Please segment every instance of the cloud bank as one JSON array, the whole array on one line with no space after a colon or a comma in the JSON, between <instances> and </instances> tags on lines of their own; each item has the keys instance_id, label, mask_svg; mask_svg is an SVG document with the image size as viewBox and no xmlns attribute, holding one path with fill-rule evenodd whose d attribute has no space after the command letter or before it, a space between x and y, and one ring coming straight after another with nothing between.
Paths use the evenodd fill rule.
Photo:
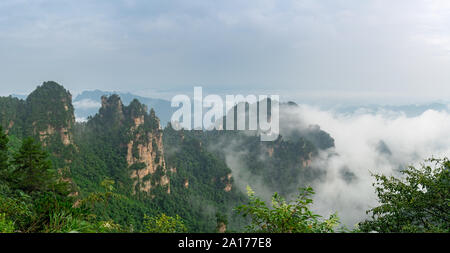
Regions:
<instances>
[{"instance_id":1,"label":"cloud bank","mask_svg":"<svg viewBox=\"0 0 450 253\"><path fill-rule=\"evenodd\" d=\"M312 161L311 168L315 170L326 171L325 176L309 182L300 181L291 194L295 196L297 187L312 186L315 191L313 209L325 217L337 211L342 223L351 228L359 222L367 218L365 211L378 205L373 185L374 179L370 173L400 176L399 171L410 165L417 166L426 159L431 157L440 158L450 156L450 112L446 111L428 110L417 116L409 117L398 111L379 110L375 113L364 110L357 110L353 113L340 113L334 110L325 110L306 105L284 106L280 108L280 128L283 137L289 139L291 131L303 131L312 125L319 125L322 130L330 134L335 141L335 147L320 151L318 156ZM241 140L234 140L224 143L216 143L209 147L223 154L226 162L233 172L236 186L245 193L245 186L250 185L265 201L269 201L274 191L266 185L261 177L250 173L246 168L245 158L249 151L243 150ZM268 159L265 155L261 154L260 160Z\"/></svg>"},{"instance_id":2,"label":"cloud bank","mask_svg":"<svg viewBox=\"0 0 450 253\"><path fill-rule=\"evenodd\" d=\"M327 174L323 181L313 183L316 193L314 207L325 216L332 211L337 211L343 222L348 226L352 226L366 217L365 211L377 204L371 173L382 173L388 175L398 175L399 170L409 165L418 165L425 159L433 157L440 158L450 155L450 114L445 111L440 111L429 110L418 116L409 118L397 113L371 114L359 113L348 115L338 114L328 111L322 111L313 107L302 105L297 109L290 112L291 116L296 117L307 124L318 124L335 139L335 148L322 152L319 158L314 161L313 166L321 169L326 168Z\"/></svg>"},{"instance_id":3,"label":"cloud bank","mask_svg":"<svg viewBox=\"0 0 450 253\"><path fill-rule=\"evenodd\" d=\"M82 100L73 102L73 105L76 109L83 110L97 109L101 107L101 106L100 102L89 99L84 99Z\"/></svg>"}]
</instances>

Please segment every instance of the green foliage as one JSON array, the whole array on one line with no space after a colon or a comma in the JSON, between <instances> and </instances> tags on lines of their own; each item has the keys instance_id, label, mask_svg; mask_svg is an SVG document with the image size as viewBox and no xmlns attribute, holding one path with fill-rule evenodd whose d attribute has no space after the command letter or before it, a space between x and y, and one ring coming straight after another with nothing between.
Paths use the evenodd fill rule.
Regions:
<instances>
[{"instance_id":1,"label":"green foliage","mask_svg":"<svg viewBox=\"0 0 450 253\"><path fill-rule=\"evenodd\" d=\"M247 232L278 233L323 233L334 232L336 227L340 223L336 214L331 215L329 219L324 220L320 215L315 214L310 210L310 206L313 202L310 196L314 194L312 188L300 188L300 192L296 200L292 202L288 202L275 192L272 198L272 204L271 208L267 206L265 202L258 198L250 187L247 187L249 199L248 205L243 205L236 208L237 211L245 217L248 216L251 218L251 223L247 228Z\"/></svg>"},{"instance_id":2,"label":"green foliage","mask_svg":"<svg viewBox=\"0 0 450 253\"><path fill-rule=\"evenodd\" d=\"M51 192L47 192L39 195L33 203L33 214L30 218L30 221L27 227L23 228L23 232L50 232L54 233L63 232L70 232L82 228L82 225L87 223L89 213L87 209L81 208L73 208L74 203L73 200L65 196L61 196ZM90 231L81 231L85 233Z\"/></svg>"},{"instance_id":3,"label":"green foliage","mask_svg":"<svg viewBox=\"0 0 450 253\"><path fill-rule=\"evenodd\" d=\"M19 188L29 194L35 192L44 192L52 190L60 194L67 194L70 190L67 183L60 180L58 180L58 176L55 170L53 170L52 165L49 159L49 154L41 149L40 145L31 138L27 138L23 143L18 153L14 157L12 164L14 167L14 187Z\"/></svg>"},{"instance_id":4,"label":"green foliage","mask_svg":"<svg viewBox=\"0 0 450 253\"><path fill-rule=\"evenodd\" d=\"M0 190L0 213L3 213L10 220L14 223L18 231L27 232L34 232L43 231L49 224L52 213L62 210L68 210L75 211L71 209L73 203L67 195L70 191L67 184L62 181L52 167L47 154L32 138L25 140L6 170L1 174L0 179L4 184Z\"/></svg>"},{"instance_id":5,"label":"green foliage","mask_svg":"<svg viewBox=\"0 0 450 253\"><path fill-rule=\"evenodd\" d=\"M44 228L42 232L47 233L65 233L82 232L87 233L95 231L92 224L80 218L75 216L71 212L67 213L65 210L61 210L57 212L52 212L49 216L49 221Z\"/></svg>"},{"instance_id":6,"label":"green foliage","mask_svg":"<svg viewBox=\"0 0 450 253\"><path fill-rule=\"evenodd\" d=\"M82 205L85 205L93 207L97 204L105 204L106 207L110 201L114 198L117 199L124 198L124 196L119 194L115 193L114 181L110 179L104 179L100 184L100 186L104 189L100 192L97 192L91 193L85 198L80 201Z\"/></svg>"},{"instance_id":7,"label":"green foliage","mask_svg":"<svg viewBox=\"0 0 450 253\"><path fill-rule=\"evenodd\" d=\"M0 173L4 172L7 169L8 165L8 141L9 143L8 137L4 133L2 128L0 125Z\"/></svg>"},{"instance_id":8,"label":"green foliage","mask_svg":"<svg viewBox=\"0 0 450 253\"><path fill-rule=\"evenodd\" d=\"M0 126L2 126L5 131L7 130L9 134L13 134L22 137L24 130L24 121L26 117L25 113L26 109L26 105L25 101L20 99L9 96L10 97L0 97Z\"/></svg>"},{"instance_id":9,"label":"green foliage","mask_svg":"<svg viewBox=\"0 0 450 253\"><path fill-rule=\"evenodd\" d=\"M428 162L435 165L434 167L423 164L419 169L411 166L400 172L405 176L402 178L390 177L380 174L375 176L376 182L374 186L381 206L366 211L371 214L371 220L367 220L359 224L360 230L366 232L374 231L383 232L450 232L450 162L447 157L443 159L429 159Z\"/></svg>"},{"instance_id":10,"label":"green foliage","mask_svg":"<svg viewBox=\"0 0 450 253\"><path fill-rule=\"evenodd\" d=\"M0 193L0 213L4 214L6 218L14 222L16 229L20 230L27 227L33 215L33 205L31 199L31 197L21 192L14 192L10 191L7 185L3 185L2 189Z\"/></svg>"},{"instance_id":11,"label":"green foliage","mask_svg":"<svg viewBox=\"0 0 450 253\"><path fill-rule=\"evenodd\" d=\"M14 226L14 222L11 222L13 221L7 219L5 214L0 213L0 233L13 233L15 230Z\"/></svg>"},{"instance_id":12,"label":"green foliage","mask_svg":"<svg viewBox=\"0 0 450 253\"><path fill-rule=\"evenodd\" d=\"M97 201L101 197L101 201L109 201L114 195L114 189L112 180L104 180L101 184L105 191L97 194L97 198L91 198L87 200L77 200L70 194L74 191L66 181L53 168L52 164L49 160L49 154L37 143L31 138L27 138L16 152L13 152L13 158L9 164L8 159L0 172L0 232L49 232L53 233L70 232L107 232L126 231L112 221L100 221L90 211L90 206L85 204ZM1 153L9 153L6 136L1 131L0 140Z\"/></svg>"},{"instance_id":13,"label":"green foliage","mask_svg":"<svg viewBox=\"0 0 450 253\"><path fill-rule=\"evenodd\" d=\"M62 86L55 82L49 81L50 82L45 82L30 94L29 95L26 100L26 123L28 130L25 135L31 136L34 135L34 131L41 131L46 129L50 125L56 129L67 128L73 124L75 120L73 115L74 109L71 102L72 97L69 91L65 90Z\"/></svg>"},{"instance_id":14,"label":"green foliage","mask_svg":"<svg viewBox=\"0 0 450 253\"><path fill-rule=\"evenodd\" d=\"M181 218L177 215L174 217L167 216L164 213L157 216L154 216L150 217L146 215L144 217L144 225L145 229L144 232L151 233L183 233L187 232L187 229L183 222Z\"/></svg>"},{"instance_id":15,"label":"green foliage","mask_svg":"<svg viewBox=\"0 0 450 253\"><path fill-rule=\"evenodd\" d=\"M60 211L51 214L49 224L44 228L42 232L47 233L114 233L133 232L123 228L123 227L111 220L107 221L95 221L94 216L81 217L70 212Z\"/></svg>"}]
</instances>

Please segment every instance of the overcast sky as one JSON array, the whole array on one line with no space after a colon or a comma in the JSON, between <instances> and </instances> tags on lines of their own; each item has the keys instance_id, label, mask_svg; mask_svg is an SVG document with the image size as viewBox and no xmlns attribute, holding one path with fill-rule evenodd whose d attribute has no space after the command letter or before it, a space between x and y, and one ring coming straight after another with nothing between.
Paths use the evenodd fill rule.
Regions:
<instances>
[{"instance_id":1,"label":"overcast sky","mask_svg":"<svg viewBox=\"0 0 450 253\"><path fill-rule=\"evenodd\" d=\"M56 80L75 93L88 89L96 89L127 91L152 97L192 91L194 85L202 86L205 92L231 94L238 92L253 94L279 94L286 100L326 99L347 101L356 100L384 103L410 103L436 99L450 100L450 0L376 0L372 1L350 0L341 1L337 0L266 0L256 1L228 0L219 1L203 0L170 1L106 0L91 1L79 0L1 0L0 5L0 95L28 93L45 80Z\"/></svg>"}]
</instances>

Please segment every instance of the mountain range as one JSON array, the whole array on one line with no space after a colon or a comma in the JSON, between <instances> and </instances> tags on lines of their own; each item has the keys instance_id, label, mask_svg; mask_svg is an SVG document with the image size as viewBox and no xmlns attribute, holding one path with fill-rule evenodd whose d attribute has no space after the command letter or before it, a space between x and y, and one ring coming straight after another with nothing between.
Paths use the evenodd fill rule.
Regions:
<instances>
[{"instance_id":1,"label":"mountain range","mask_svg":"<svg viewBox=\"0 0 450 253\"><path fill-rule=\"evenodd\" d=\"M320 179L327 172L311 168L311 162L321 149L325 149L335 146L332 137L317 126L300 129L286 138L282 136L273 142L261 142L257 132L241 131L175 131L169 123L162 128L160 117L168 119L170 115L167 101L155 99L138 98L130 94L116 94L99 91L85 92L73 100L71 93L59 84L51 81L44 83L24 99L9 96L0 98L0 124L17 144L27 137L35 138L51 155L51 161L64 179L70 181L74 188L73 194L81 199L94 192L102 191L102 181L113 180L116 193L123 197L112 200L108 208L98 207L95 214L105 220L113 220L119 224L142 228L144 215L163 213L174 216L179 214L186 222L190 232L215 232L218 226L229 231L241 231L247 221L241 217L234 215L234 207L247 200L245 188L248 184L260 191L279 192L286 195L301 185ZM83 111L90 114L85 121L75 121L75 104L79 108L85 101L100 99L100 106L94 114L93 108ZM288 110L296 104L283 104L281 110ZM218 224L217 217L223 217L222 224ZM226 219L227 228L223 227Z\"/></svg>"}]
</instances>

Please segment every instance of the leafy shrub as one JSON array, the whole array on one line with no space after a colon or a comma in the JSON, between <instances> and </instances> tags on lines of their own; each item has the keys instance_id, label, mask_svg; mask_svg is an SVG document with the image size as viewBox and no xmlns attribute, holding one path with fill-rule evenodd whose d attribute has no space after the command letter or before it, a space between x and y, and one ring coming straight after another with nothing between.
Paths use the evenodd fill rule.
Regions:
<instances>
[{"instance_id":1,"label":"leafy shrub","mask_svg":"<svg viewBox=\"0 0 450 253\"><path fill-rule=\"evenodd\" d=\"M404 178L388 177L384 175L375 175L376 182L374 185L379 201L381 205L367 211L368 214L371 213L371 219L360 223L359 228L364 232L376 231L381 232L450 232L450 161L447 158L443 159L430 159L426 161L434 165L434 167L428 165L422 164L421 168L416 168L411 166L400 172L405 176Z\"/></svg>"},{"instance_id":2,"label":"leafy shrub","mask_svg":"<svg viewBox=\"0 0 450 253\"><path fill-rule=\"evenodd\" d=\"M0 214L0 233L13 233L15 230L14 226L14 222L11 222L13 221L7 219L5 214Z\"/></svg>"},{"instance_id":3,"label":"leafy shrub","mask_svg":"<svg viewBox=\"0 0 450 253\"><path fill-rule=\"evenodd\" d=\"M145 231L143 232L152 233L180 233L187 232L187 229L183 222L181 218L177 214L175 217L171 217L164 214L161 214L157 216L150 217L146 215L144 217L144 221Z\"/></svg>"},{"instance_id":4,"label":"leafy shrub","mask_svg":"<svg viewBox=\"0 0 450 253\"><path fill-rule=\"evenodd\" d=\"M310 197L314 193L312 188L300 188L300 192L296 200L292 202L288 202L275 192L272 198L272 207L268 207L265 202L256 196L254 191L248 185L247 189L249 198L249 204L237 207L236 210L244 216L251 218L251 223L247 228L247 232L266 233L321 233L334 232L336 227L340 223L336 214L331 215L329 219L324 220L321 216L313 213L309 208L313 201Z\"/></svg>"}]
</instances>

